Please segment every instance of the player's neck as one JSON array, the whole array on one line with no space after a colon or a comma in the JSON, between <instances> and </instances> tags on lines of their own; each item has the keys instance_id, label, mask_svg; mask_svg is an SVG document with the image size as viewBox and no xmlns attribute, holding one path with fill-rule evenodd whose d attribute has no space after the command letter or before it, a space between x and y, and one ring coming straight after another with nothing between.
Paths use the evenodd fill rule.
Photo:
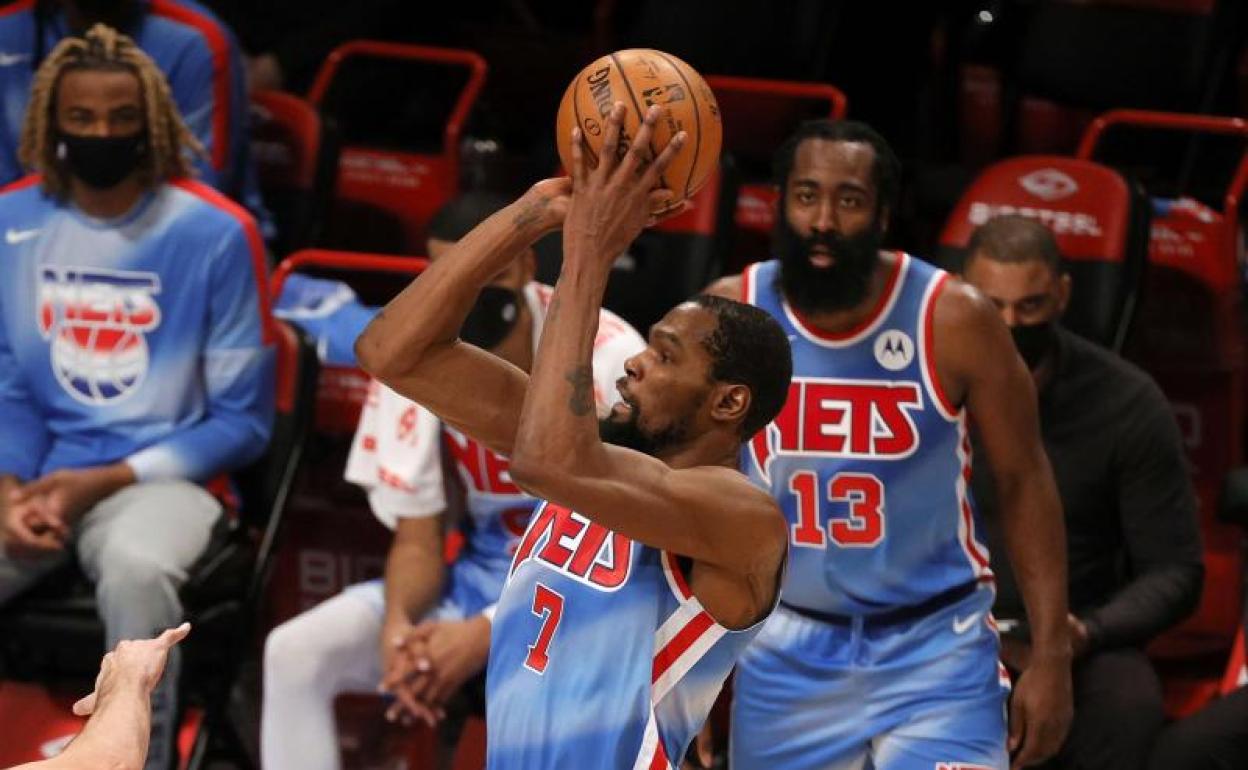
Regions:
<instances>
[{"instance_id":1,"label":"player's neck","mask_svg":"<svg viewBox=\"0 0 1248 770\"><path fill-rule=\"evenodd\" d=\"M882 296L889 286L889 279L895 269L897 260L901 258L898 253L879 251L877 255L866 293L861 300L852 307L834 310L822 310L802 313L802 317L805 322L819 330L831 334L840 334L858 327L875 312Z\"/></svg>"},{"instance_id":2,"label":"player's neck","mask_svg":"<svg viewBox=\"0 0 1248 770\"><path fill-rule=\"evenodd\" d=\"M705 434L690 442L658 452L656 456L672 469L684 469L709 466L721 466L735 469L739 467L740 446L735 443L725 444L717 434Z\"/></svg>"},{"instance_id":3,"label":"player's neck","mask_svg":"<svg viewBox=\"0 0 1248 770\"><path fill-rule=\"evenodd\" d=\"M133 174L115 186L107 189L94 188L71 176L70 187L70 198L77 207L90 216L102 219L111 219L119 217L130 211L143 195L145 189L137 174Z\"/></svg>"}]
</instances>

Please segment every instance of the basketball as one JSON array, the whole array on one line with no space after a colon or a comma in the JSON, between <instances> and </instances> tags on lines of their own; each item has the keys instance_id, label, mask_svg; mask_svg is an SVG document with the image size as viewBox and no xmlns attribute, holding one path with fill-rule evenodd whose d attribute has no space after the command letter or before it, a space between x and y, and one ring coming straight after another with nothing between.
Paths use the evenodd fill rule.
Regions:
<instances>
[{"instance_id":1,"label":"basketball","mask_svg":"<svg viewBox=\"0 0 1248 770\"><path fill-rule=\"evenodd\" d=\"M595 165L605 136L605 120L615 102L624 102L626 110L619 152L626 151L648 108L656 104L664 108L654 130L650 151L656 155L677 132L685 130L689 137L662 176L661 186L676 193L675 203L692 197L708 179L718 164L722 141L722 124L716 98L702 77L691 66L674 56L654 49L627 49L603 56L585 67L573 80L564 93L557 116L556 134L559 157L565 169L571 169L571 131L574 126L581 126L591 165Z\"/></svg>"}]
</instances>

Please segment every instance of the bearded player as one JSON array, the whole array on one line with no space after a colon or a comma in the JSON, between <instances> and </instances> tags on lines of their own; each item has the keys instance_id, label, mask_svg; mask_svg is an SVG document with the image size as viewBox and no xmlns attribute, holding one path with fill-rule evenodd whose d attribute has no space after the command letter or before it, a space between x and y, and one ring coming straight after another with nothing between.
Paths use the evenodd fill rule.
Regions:
<instances>
[{"instance_id":1,"label":"bearded player","mask_svg":"<svg viewBox=\"0 0 1248 770\"><path fill-rule=\"evenodd\" d=\"M493 769L670 767L704 720L731 666L775 605L785 550L785 526L774 501L736 470L741 443L774 417L783 401L791 369L788 346L778 325L758 309L708 296L678 306L651 329L647 349L627 361L617 402L603 429L613 443L603 441L594 411L590 358L609 267L671 194L653 188L685 138L682 132L653 159L646 151L660 110L652 108L623 158L617 158L624 108L617 103L608 118L600 165L588 172L580 135L573 135L573 180L544 181L461 240L448 258L434 264L380 314L357 342L358 359L371 374L511 460L512 479L529 493L544 499L521 542L495 615L487 675L487 765ZM563 225L564 259L531 375L455 338L473 299L516 245Z\"/></svg>"},{"instance_id":2,"label":"bearded player","mask_svg":"<svg viewBox=\"0 0 1248 770\"><path fill-rule=\"evenodd\" d=\"M1063 521L1052 477L1038 434L1034 387L992 305L963 283L907 254L880 250L893 210L901 169L888 143L864 123L823 121L805 122L778 153L776 174L781 194L775 240L778 259L752 265L743 274L719 280L711 291L764 308L783 326L792 344L795 375L785 408L774 422L751 441L743 459L752 477L778 500L789 522L790 563L779 608L742 660L736 677L730 753L734 770L874 767L878 770L1005 767L1041 761L1061 746L1071 715L1070 646L1067 634ZM971 458L966 425L974 419L996 473L1011 559L1021 582L1033 633L1033 654L1012 695L1008 739L1004 707L1010 685L998 668L998 638L990 613L995 588L967 487Z\"/></svg>"}]
</instances>

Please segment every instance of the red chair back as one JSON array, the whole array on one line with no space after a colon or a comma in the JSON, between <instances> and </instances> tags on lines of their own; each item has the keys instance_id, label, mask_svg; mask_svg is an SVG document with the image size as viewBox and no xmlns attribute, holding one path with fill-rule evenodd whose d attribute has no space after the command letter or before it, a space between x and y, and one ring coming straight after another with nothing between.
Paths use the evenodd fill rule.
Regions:
<instances>
[{"instance_id":1,"label":"red chair back","mask_svg":"<svg viewBox=\"0 0 1248 770\"><path fill-rule=\"evenodd\" d=\"M1023 156L1002 161L986 168L970 185L948 219L940 239L945 265L957 269L974 229L997 215L1016 214L1036 219L1052 229L1073 278L1072 298L1063 323L1083 335L1115 350L1122 345L1128 328L1146 245L1146 203L1118 172L1090 161L1054 156Z\"/></svg>"},{"instance_id":2,"label":"red chair back","mask_svg":"<svg viewBox=\"0 0 1248 770\"><path fill-rule=\"evenodd\" d=\"M334 50L326 60L310 91L309 100L339 122L344 137L334 205L326 233L326 243L338 248L396 253L421 253L425 250L426 224L439 207L457 193L459 185L459 147L463 129L486 78L487 66L482 56L466 50L370 41L351 41ZM440 127L440 137L407 136L403 119L428 107L426 95L417 89L446 86L463 79L445 114L426 116ZM391 131L388 136L368 137L366 131L379 125ZM390 108L390 114L360 114L380 105Z\"/></svg>"},{"instance_id":3,"label":"red chair back","mask_svg":"<svg viewBox=\"0 0 1248 770\"><path fill-rule=\"evenodd\" d=\"M1195 614L1154 642L1149 651L1157 658L1182 658L1225 651L1241 624L1242 531L1216 518L1225 474L1244 463L1243 436L1246 403L1245 338L1243 327L1239 206L1248 180L1248 120L1119 109L1097 118L1086 132L1078 151L1081 158L1094 158L1114 127L1241 137L1245 144L1218 210L1185 198L1157 202L1149 244L1147 278L1127 354L1152 374L1172 404L1184 439L1199 503L1206 573L1201 603Z\"/></svg>"}]
</instances>

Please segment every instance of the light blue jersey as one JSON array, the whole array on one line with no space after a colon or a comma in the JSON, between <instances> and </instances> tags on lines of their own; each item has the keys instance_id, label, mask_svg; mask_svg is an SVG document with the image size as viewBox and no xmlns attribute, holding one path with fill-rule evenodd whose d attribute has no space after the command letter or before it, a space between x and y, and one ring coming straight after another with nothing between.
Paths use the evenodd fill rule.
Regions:
<instances>
[{"instance_id":1,"label":"light blue jersey","mask_svg":"<svg viewBox=\"0 0 1248 770\"><path fill-rule=\"evenodd\" d=\"M881 298L865 322L841 335L830 335L811 326L783 297L777 282L780 265L775 261L752 265L743 275L743 299L770 312L784 327L792 344L794 375L786 405L775 421L751 441L742 458L752 477L778 500L790 524L790 559L780 607L739 662L732 713L731 764L734 770L1003 770L1006 766L1004 703L1009 684L998 661L998 637L990 613L994 593L986 548L978 541L975 511L967 487L971 465L966 413L944 397L934 367L932 310L949 275L907 255L896 254Z\"/></svg>"},{"instance_id":2,"label":"light blue jersey","mask_svg":"<svg viewBox=\"0 0 1248 770\"><path fill-rule=\"evenodd\" d=\"M804 322L798 312L782 299L777 284L779 262L753 264L743 275L744 300L769 312L784 328L792 344L794 374L785 408L745 449L744 464L752 479L774 495L790 523L790 561L782 599L788 604L824 613L869 614L918 603L968 582L991 579L987 550L977 537L976 517L967 486L971 462L965 412L947 404L933 372L931 308L948 275L908 255L900 254L876 310L861 326L842 335L830 335Z\"/></svg>"},{"instance_id":3,"label":"light blue jersey","mask_svg":"<svg viewBox=\"0 0 1248 770\"><path fill-rule=\"evenodd\" d=\"M265 284L265 257L255 223L242 209L202 183L183 181L159 185L118 220L102 221L44 195L35 176L0 195L0 471L27 480L56 470L127 461L140 481L175 478L204 481L256 458L266 448L273 415L273 351L267 340L260 287Z\"/></svg>"},{"instance_id":4,"label":"light blue jersey","mask_svg":"<svg viewBox=\"0 0 1248 770\"><path fill-rule=\"evenodd\" d=\"M543 502L522 540L495 615L487 679L487 767L493 770L613 770L677 768L691 740L703 724L733 664L762 624L733 632L715 622L689 590L679 559L613 532L564 507Z\"/></svg>"}]
</instances>

